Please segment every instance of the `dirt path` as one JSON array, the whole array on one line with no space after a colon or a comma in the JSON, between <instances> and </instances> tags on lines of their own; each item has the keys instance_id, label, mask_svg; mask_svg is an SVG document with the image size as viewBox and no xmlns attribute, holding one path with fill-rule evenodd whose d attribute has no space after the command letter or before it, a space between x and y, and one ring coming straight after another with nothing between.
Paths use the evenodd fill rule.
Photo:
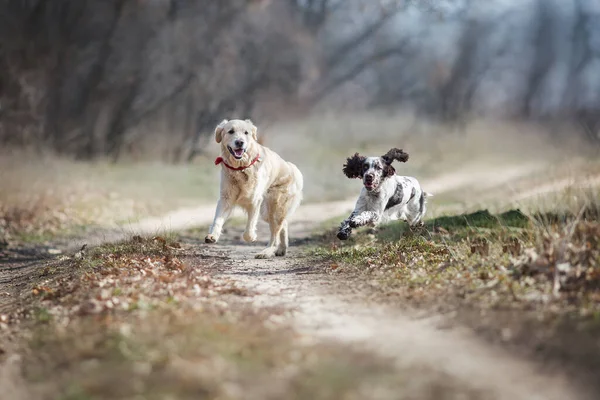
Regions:
<instances>
[{"instance_id":1,"label":"dirt path","mask_svg":"<svg viewBox=\"0 0 600 400\"><path fill-rule=\"evenodd\" d=\"M373 352L378 355L393 358L399 367L422 367L443 373L453 378L459 384L487 394L485 398L504 399L583 399L592 397L570 384L565 376L545 374L535 365L527 360L517 358L480 340L467 330L459 328L439 329L440 318L435 316L425 319L416 319L385 306L365 303L364 293L354 292L334 275L329 275L310 265L310 258L305 255L301 246L294 246L289 257L270 260L255 260L252 256L261 249L257 245L242 244L237 238L242 234L240 230L231 230L219 245L203 246L202 252L205 257L215 256L226 257L224 264L219 270L218 275L235 281L256 294L248 299L255 307L282 307L290 311L295 328L310 342L324 339L345 342ZM298 244L309 235L313 227L311 223L296 222L291 228L293 240ZM267 234L265 225L259 228L259 236L264 238Z\"/></svg>"}]
</instances>

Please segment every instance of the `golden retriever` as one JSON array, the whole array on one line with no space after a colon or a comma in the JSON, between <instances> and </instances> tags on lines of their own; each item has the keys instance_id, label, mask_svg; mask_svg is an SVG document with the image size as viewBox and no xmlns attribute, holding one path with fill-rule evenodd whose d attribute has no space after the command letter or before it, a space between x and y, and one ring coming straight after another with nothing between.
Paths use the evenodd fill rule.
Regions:
<instances>
[{"instance_id":1,"label":"golden retriever","mask_svg":"<svg viewBox=\"0 0 600 400\"><path fill-rule=\"evenodd\" d=\"M216 165L222 164L220 193L220 198L217 204L214 220L205 239L205 243L216 243L221 235L223 225L235 206L240 206L247 214L247 221L243 239L248 242L254 242L257 238L257 226L259 215L269 224L271 236L267 248L257 254L255 258L268 258L285 255L288 247L288 225L287 218L295 211L302 199L303 177L296 165L285 161L273 151L257 142L257 127L249 120L223 120L215 129L215 141L221 144L221 156L215 161Z\"/></svg>"}]
</instances>

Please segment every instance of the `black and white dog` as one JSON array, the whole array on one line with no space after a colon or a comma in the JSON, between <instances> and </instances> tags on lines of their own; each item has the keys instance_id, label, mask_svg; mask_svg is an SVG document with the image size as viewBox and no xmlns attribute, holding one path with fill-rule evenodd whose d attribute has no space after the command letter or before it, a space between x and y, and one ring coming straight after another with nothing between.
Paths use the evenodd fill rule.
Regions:
<instances>
[{"instance_id":1,"label":"black and white dog","mask_svg":"<svg viewBox=\"0 0 600 400\"><path fill-rule=\"evenodd\" d=\"M410 156L402 150L394 148L381 157L364 157L357 153L348 159L343 168L344 174L349 178L362 178L364 186L356 203L354 210L348 218L341 223L337 236L341 240L347 240L353 228L367 225L374 226L384 222L400 219L406 221L411 227L422 225L422 219L426 211L426 199L432 195L423 191L416 178L396 175L392 164L394 160L406 162Z\"/></svg>"}]
</instances>

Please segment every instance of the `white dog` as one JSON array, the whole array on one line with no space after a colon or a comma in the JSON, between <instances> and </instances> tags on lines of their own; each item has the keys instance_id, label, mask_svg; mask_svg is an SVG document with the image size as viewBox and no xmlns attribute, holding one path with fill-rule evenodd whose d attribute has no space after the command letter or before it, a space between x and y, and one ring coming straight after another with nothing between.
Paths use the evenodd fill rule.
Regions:
<instances>
[{"instance_id":1,"label":"white dog","mask_svg":"<svg viewBox=\"0 0 600 400\"><path fill-rule=\"evenodd\" d=\"M257 127L249 120L223 120L215 129L215 141L221 144L221 156L215 161L216 165L222 164L220 195L213 223L205 239L205 243L216 243L221 235L223 225L235 206L241 207L248 215L246 227L243 237L246 242L254 242L257 238L257 226L259 213L265 221L269 223L271 235L268 247L259 253L255 258L268 258L285 255L288 247L288 225L287 218L295 211L302 199L303 177L296 165L285 161L273 151L259 144L257 140Z\"/></svg>"},{"instance_id":2,"label":"white dog","mask_svg":"<svg viewBox=\"0 0 600 400\"><path fill-rule=\"evenodd\" d=\"M354 228L367 225L375 226L383 222L400 219L408 222L410 226L416 226L421 224L426 211L426 199L433 195L423 191L416 178L396 175L392 164L394 160L406 162L410 156L402 150L394 148L381 157L367 157L361 156L357 153L348 159L343 169L344 174L349 178L362 178L364 186L356 203L354 210L348 218L341 223L337 236L341 240L347 240Z\"/></svg>"}]
</instances>

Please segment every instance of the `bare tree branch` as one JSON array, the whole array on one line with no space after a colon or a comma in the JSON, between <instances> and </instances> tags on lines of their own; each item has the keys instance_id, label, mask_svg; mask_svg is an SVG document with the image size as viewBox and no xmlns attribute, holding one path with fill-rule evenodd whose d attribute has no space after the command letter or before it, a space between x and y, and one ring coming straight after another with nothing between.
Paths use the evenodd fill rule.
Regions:
<instances>
[{"instance_id":1,"label":"bare tree branch","mask_svg":"<svg viewBox=\"0 0 600 400\"><path fill-rule=\"evenodd\" d=\"M327 95L343 84L351 80L370 67L375 63L380 62L394 56L402 55L406 51L408 40L406 40L397 46L375 52L368 57L363 59L347 71L332 79L328 82L312 97L312 101L317 102L323 99Z\"/></svg>"},{"instance_id":2,"label":"bare tree branch","mask_svg":"<svg viewBox=\"0 0 600 400\"><path fill-rule=\"evenodd\" d=\"M328 69L331 69L335 67L346 60L347 56L358 47L363 44L375 35L382 27L386 22L390 20L406 7L403 3L399 3L392 8L384 10L380 18L370 24L355 36L349 39L332 52L328 57L326 63Z\"/></svg>"}]
</instances>

